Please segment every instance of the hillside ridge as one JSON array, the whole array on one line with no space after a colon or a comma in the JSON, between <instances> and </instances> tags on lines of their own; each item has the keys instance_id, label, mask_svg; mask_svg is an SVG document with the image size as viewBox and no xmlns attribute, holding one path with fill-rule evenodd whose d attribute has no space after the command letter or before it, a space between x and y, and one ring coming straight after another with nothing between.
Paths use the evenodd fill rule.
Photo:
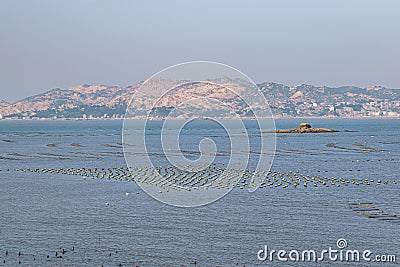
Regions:
<instances>
[{"instance_id":1,"label":"hillside ridge","mask_svg":"<svg viewBox=\"0 0 400 267\"><path fill-rule=\"evenodd\" d=\"M351 86L331 87L306 84L291 86L273 82L264 82L257 85L264 95L275 117L400 117L400 90L387 88L380 86L369 86L365 88ZM55 88L40 94L28 97L13 103L0 100L0 119L36 119L41 118L64 119L81 118L85 119L92 118L123 118L128 104L133 97L135 101L130 108L141 110L146 108L144 104L149 98L143 94L136 94L141 83L133 85L125 87L101 85L91 85L85 84L64 89ZM167 115L165 111L177 105L182 98L190 98L189 90L182 90L174 95L167 96L159 102L156 108L161 110L157 114L161 117ZM211 94L213 98L220 99L233 98L227 90L213 89ZM232 101L230 105L241 116L249 116L244 107L237 101ZM196 96L209 95L207 90L196 90Z\"/></svg>"}]
</instances>

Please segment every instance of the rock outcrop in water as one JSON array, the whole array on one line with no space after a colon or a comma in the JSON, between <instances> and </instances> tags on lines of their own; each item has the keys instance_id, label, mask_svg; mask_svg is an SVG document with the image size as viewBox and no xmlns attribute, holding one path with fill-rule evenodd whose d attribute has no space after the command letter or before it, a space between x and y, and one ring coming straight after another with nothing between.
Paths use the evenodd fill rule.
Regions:
<instances>
[{"instance_id":1,"label":"rock outcrop in water","mask_svg":"<svg viewBox=\"0 0 400 267\"><path fill-rule=\"evenodd\" d=\"M328 128L313 128L310 124L303 122L302 124L301 122L299 128L289 129L279 130L273 131L276 133L316 133L335 132L339 132L339 130L332 129Z\"/></svg>"}]
</instances>

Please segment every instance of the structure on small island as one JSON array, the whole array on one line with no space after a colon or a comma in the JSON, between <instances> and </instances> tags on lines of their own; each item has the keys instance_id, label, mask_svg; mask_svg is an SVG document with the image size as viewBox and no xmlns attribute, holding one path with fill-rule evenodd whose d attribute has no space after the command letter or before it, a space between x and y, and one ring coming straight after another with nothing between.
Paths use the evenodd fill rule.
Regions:
<instances>
[{"instance_id":1,"label":"structure on small island","mask_svg":"<svg viewBox=\"0 0 400 267\"><path fill-rule=\"evenodd\" d=\"M302 123L300 123L300 127L298 128L303 129L301 128L305 129L308 129L313 127L309 124L304 122Z\"/></svg>"},{"instance_id":2,"label":"structure on small island","mask_svg":"<svg viewBox=\"0 0 400 267\"><path fill-rule=\"evenodd\" d=\"M299 128L290 129L282 130L277 130L273 132L278 133L315 133L334 132L339 132L339 130L336 130L328 128L314 128L309 124L305 122L301 122Z\"/></svg>"}]
</instances>

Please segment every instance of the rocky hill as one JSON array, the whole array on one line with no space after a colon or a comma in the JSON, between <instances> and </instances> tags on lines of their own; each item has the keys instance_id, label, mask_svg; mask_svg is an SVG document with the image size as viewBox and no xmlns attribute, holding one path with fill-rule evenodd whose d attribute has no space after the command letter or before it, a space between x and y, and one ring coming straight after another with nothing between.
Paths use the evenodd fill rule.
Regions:
<instances>
[{"instance_id":1,"label":"rocky hill","mask_svg":"<svg viewBox=\"0 0 400 267\"><path fill-rule=\"evenodd\" d=\"M10 114L15 114L19 112L20 111L13 106L13 105L4 101L0 100L0 119L4 117L2 116L6 116Z\"/></svg>"},{"instance_id":2,"label":"rocky hill","mask_svg":"<svg viewBox=\"0 0 400 267\"><path fill-rule=\"evenodd\" d=\"M379 86L374 86L363 88L348 86L336 88L314 86L305 84L292 87L275 83L266 82L258 85L261 91L268 101L274 116L278 117L297 116L327 116L350 117L373 117L386 116L395 117L400 116L400 90L384 88ZM84 85L72 87L65 89L53 89L42 94L29 97L12 104L0 100L0 118L120 118L124 116L126 108L131 99L134 99L131 107L136 110L147 110L147 103L151 103L149 95L137 90L141 83L132 86L124 87L100 85ZM232 110L236 110L236 115L243 116L249 116L249 112L237 96L223 88L192 85L165 97L158 102L155 108L159 117L163 117L184 99L189 99L194 96L207 96L216 99L225 99Z\"/></svg>"}]
</instances>

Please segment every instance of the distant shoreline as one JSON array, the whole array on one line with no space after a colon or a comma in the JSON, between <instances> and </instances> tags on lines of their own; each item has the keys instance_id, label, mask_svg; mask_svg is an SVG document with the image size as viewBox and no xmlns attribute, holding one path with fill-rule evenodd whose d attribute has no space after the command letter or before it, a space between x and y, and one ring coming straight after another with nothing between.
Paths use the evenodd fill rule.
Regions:
<instances>
[{"instance_id":1,"label":"distant shoreline","mask_svg":"<svg viewBox=\"0 0 400 267\"><path fill-rule=\"evenodd\" d=\"M305 119L303 120L310 119L351 119L355 120L376 119L400 119L400 116L378 116L374 117L370 116L356 117L334 117L328 116L324 117L324 116L319 117L309 116L298 116L300 117L292 116L287 116L283 117L279 116L280 117L264 117L258 119L272 119L276 120L293 119ZM2 121L122 121L126 118L84 118L86 119L80 118L59 118L55 119L51 118L39 118L35 119L25 118L18 119L14 118L3 118L5 119L0 119L0 123ZM257 120L253 118L236 118L233 117L229 118L215 118L222 120L231 120L236 119L247 120L251 121L252 120ZM146 118L129 118L126 120L146 120ZM151 120L157 121L161 121L166 119L152 118ZM171 120L182 120L187 118L174 118Z\"/></svg>"}]
</instances>

